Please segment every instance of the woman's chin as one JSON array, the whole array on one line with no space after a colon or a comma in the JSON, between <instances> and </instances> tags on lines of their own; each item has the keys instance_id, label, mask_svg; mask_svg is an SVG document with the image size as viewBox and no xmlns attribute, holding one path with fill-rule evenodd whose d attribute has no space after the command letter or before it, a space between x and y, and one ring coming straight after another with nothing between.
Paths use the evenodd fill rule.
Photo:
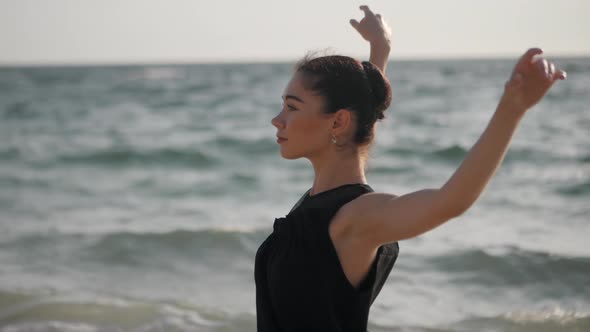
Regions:
<instances>
[{"instance_id":1,"label":"woman's chin","mask_svg":"<svg viewBox=\"0 0 590 332\"><path fill-rule=\"evenodd\" d=\"M291 160L297 159L300 157L294 156L293 156L281 153L281 155L284 159Z\"/></svg>"},{"instance_id":2,"label":"woman's chin","mask_svg":"<svg viewBox=\"0 0 590 332\"><path fill-rule=\"evenodd\" d=\"M284 150L285 149L281 149L280 153L282 158L289 160L297 159L301 157L301 156L290 153L289 152Z\"/></svg>"}]
</instances>

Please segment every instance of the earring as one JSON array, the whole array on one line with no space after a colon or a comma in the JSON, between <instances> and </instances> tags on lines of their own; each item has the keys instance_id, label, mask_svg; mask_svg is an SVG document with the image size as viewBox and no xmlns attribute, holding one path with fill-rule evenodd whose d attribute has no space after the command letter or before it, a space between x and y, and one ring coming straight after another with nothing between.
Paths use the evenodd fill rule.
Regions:
<instances>
[{"instance_id":1,"label":"earring","mask_svg":"<svg viewBox=\"0 0 590 332\"><path fill-rule=\"evenodd\" d=\"M331 137L331 141L334 145L335 144L337 143L337 139L333 134Z\"/></svg>"}]
</instances>

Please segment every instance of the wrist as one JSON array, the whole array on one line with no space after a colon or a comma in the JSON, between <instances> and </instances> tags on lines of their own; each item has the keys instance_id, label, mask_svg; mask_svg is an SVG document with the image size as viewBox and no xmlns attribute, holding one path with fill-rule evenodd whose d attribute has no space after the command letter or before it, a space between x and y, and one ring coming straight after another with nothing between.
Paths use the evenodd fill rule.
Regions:
<instances>
[{"instance_id":1,"label":"wrist","mask_svg":"<svg viewBox=\"0 0 590 332\"><path fill-rule=\"evenodd\" d=\"M504 118L509 121L514 121L518 122L524 115L527 110L517 104L509 101L502 97L496 109L496 113L500 115Z\"/></svg>"},{"instance_id":2,"label":"wrist","mask_svg":"<svg viewBox=\"0 0 590 332\"><path fill-rule=\"evenodd\" d=\"M389 54L389 53L391 49L391 43L389 39L385 37L379 39L377 39L370 42L370 46L372 51L377 51Z\"/></svg>"}]
</instances>

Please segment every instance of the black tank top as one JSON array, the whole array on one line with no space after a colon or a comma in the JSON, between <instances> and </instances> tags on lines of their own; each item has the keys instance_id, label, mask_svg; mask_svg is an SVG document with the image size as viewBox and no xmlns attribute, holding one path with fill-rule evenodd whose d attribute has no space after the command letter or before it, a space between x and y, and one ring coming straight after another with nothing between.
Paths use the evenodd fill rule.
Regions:
<instances>
[{"instance_id":1,"label":"black tank top","mask_svg":"<svg viewBox=\"0 0 590 332\"><path fill-rule=\"evenodd\" d=\"M374 191L366 184L351 184L342 186L311 196L307 192L286 217L275 219L273 231L258 249L255 261L256 300L257 314L257 331L262 332L295 331L347 331L362 332L367 331L369 308L380 291L396 260L399 249L397 242L384 245L380 247L368 273L358 288L354 288L345 275L330 237L328 227L333 217L341 206L366 193Z\"/></svg>"}]
</instances>

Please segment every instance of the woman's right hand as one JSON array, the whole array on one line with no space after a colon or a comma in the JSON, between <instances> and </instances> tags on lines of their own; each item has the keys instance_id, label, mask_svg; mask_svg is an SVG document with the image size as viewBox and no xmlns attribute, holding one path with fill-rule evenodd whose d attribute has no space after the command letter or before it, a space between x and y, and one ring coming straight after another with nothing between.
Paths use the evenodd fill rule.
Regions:
<instances>
[{"instance_id":1,"label":"woman's right hand","mask_svg":"<svg viewBox=\"0 0 590 332\"><path fill-rule=\"evenodd\" d=\"M359 8L363 10L365 15L363 19L359 22L353 19L350 20L350 23L365 40L369 41L370 45L370 62L376 65L384 74L386 68L390 51L391 29L383 19L380 14L374 14L368 7L364 5Z\"/></svg>"},{"instance_id":2,"label":"woman's right hand","mask_svg":"<svg viewBox=\"0 0 590 332\"><path fill-rule=\"evenodd\" d=\"M380 14L374 14L367 5L363 5L359 8L364 11L364 16L359 23L354 19L350 19L350 24L356 29L363 38L372 44L385 46L389 47L391 38L391 29L383 19Z\"/></svg>"}]
</instances>

